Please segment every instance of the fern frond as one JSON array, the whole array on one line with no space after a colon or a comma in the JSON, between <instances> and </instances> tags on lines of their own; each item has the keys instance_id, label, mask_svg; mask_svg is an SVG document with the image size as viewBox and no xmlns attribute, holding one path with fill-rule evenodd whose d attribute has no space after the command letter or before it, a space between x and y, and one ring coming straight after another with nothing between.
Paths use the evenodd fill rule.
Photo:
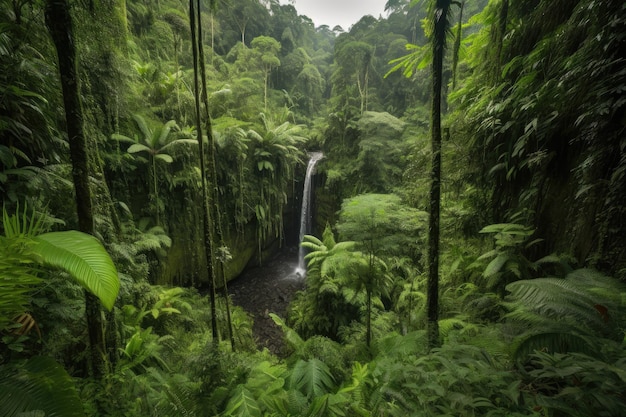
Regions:
<instances>
[{"instance_id":1,"label":"fern frond","mask_svg":"<svg viewBox=\"0 0 626 417\"><path fill-rule=\"evenodd\" d=\"M379 339L375 340L374 346L374 350L379 357L392 357L399 358L423 355L426 351L426 331L420 330L401 335L396 333L390 333Z\"/></svg>"},{"instance_id":2,"label":"fern frond","mask_svg":"<svg viewBox=\"0 0 626 417\"><path fill-rule=\"evenodd\" d=\"M526 333L520 335L513 346L514 354L517 358L521 358L538 348L553 352L581 351L593 354L598 352L600 347L609 339L619 343L623 338L623 332L620 328L619 317L623 317L624 307L621 302L624 285L618 281L604 276L597 272L583 269L574 271L564 279L554 278L544 278L532 280L519 281L507 286L513 301L505 304L511 311L505 316L510 320L521 323L529 329Z\"/></svg>"},{"instance_id":3,"label":"fern frond","mask_svg":"<svg viewBox=\"0 0 626 417\"><path fill-rule=\"evenodd\" d=\"M32 249L48 265L64 269L85 288L98 297L106 308L111 310L118 294L120 284L115 265L104 248L97 239L90 235L76 231L65 231L41 234L33 238L38 244Z\"/></svg>"},{"instance_id":4,"label":"fern frond","mask_svg":"<svg viewBox=\"0 0 626 417\"><path fill-rule=\"evenodd\" d=\"M603 317L598 312L595 306L604 303L604 299L596 296L589 290L581 287L578 283L568 279L548 278L539 278L539 279L519 281L508 285L507 290L511 291L511 295L523 308L554 319L571 320L585 325L592 329L597 330L606 327Z\"/></svg>"},{"instance_id":5,"label":"fern frond","mask_svg":"<svg viewBox=\"0 0 626 417\"><path fill-rule=\"evenodd\" d=\"M598 350L598 346L597 341L588 336L577 334L559 329L549 329L549 330L537 333L526 335L520 338L511 346L513 354L514 360L521 360L536 351L554 352L561 353L573 351L594 355Z\"/></svg>"},{"instance_id":6,"label":"fern frond","mask_svg":"<svg viewBox=\"0 0 626 417\"><path fill-rule=\"evenodd\" d=\"M0 367L0 416L12 417L25 412L42 410L48 417L84 417L82 403L72 379L61 365L49 357L33 357L23 364L13 367L4 366Z\"/></svg>"}]
</instances>

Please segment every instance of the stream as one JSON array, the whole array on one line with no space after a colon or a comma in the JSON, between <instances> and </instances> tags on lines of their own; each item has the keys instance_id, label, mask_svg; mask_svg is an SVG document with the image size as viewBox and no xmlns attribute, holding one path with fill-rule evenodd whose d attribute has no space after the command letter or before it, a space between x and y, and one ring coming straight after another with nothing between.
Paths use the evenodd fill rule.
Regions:
<instances>
[{"instance_id":1,"label":"stream","mask_svg":"<svg viewBox=\"0 0 626 417\"><path fill-rule=\"evenodd\" d=\"M238 277L229 283L228 289L234 304L242 307L254 319L253 334L259 349L267 348L273 353L280 356L284 355L283 331L273 322L268 313L275 313L285 319L287 307L297 291L304 288L304 279L296 275L296 269L298 265L298 255L297 248L283 250L263 266L255 267L246 270Z\"/></svg>"}]
</instances>

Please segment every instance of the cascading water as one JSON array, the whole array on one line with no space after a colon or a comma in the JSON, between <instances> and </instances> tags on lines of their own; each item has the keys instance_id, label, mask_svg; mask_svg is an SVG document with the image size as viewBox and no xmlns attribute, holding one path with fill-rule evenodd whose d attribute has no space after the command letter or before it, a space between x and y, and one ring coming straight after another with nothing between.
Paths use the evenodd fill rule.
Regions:
<instances>
[{"instance_id":1,"label":"cascading water","mask_svg":"<svg viewBox=\"0 0 626 417\"><path fill-rule=\"evenodd\" d=\"M299 243L302 243L304 236L311 233L311 202L312 188L311 184L316 164L319 160L323 158L323 153L319 152L311 152L307 168L304 185L302 200L301 216L299 238ZM306 273L306 267L304 258L305 254L305 249L300 246L298 260L298 266L296 270L296 275L304 277Z\"/></svg>"}]
</instances>

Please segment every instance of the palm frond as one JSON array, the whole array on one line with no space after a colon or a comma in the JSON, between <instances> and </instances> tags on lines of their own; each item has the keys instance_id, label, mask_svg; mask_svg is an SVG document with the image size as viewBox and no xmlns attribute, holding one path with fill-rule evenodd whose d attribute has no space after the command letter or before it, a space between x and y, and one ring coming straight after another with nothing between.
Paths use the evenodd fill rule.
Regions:
<instances>
[{"instance_id":1,"label":"palm frond","mask_svg":"<svg viewBox=\"0 0 626 417\"><path fill-rule=\"evenodd\" d=\"M33 252L42 259L45 264L64 269L83 286L99 298L105 307L111 310L117 296L120 284L115 266L105 249L96 238L90 235L76 231L65 231L41 234L32 239L37 243L33 248Z\"/></svg>"}]
</instances>

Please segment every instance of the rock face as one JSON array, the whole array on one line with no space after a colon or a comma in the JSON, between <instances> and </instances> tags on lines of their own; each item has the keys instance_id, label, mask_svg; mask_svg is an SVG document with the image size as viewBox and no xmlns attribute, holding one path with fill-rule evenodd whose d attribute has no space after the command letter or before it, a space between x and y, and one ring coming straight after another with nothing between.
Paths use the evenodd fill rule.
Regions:
<instances>
[{"instance_id":1,"label":"rock face","mask_svg":"<svg viewBox=\"0 0 626 417\"><path fill-rule=\"evenodd\" d=\"M229 290L234 304L240 306L251 315L254 321L253 332L259 349L267 348L273 353L282 357L285 353L282 330L269 318L269 313L274 313L285 318L288 305L297 291L304 288L304 280L295 275L297 263L297 251L282 252L272 259L265 265L248 269L240 276L229 283Z\"/></svg>"}]
</instances>

